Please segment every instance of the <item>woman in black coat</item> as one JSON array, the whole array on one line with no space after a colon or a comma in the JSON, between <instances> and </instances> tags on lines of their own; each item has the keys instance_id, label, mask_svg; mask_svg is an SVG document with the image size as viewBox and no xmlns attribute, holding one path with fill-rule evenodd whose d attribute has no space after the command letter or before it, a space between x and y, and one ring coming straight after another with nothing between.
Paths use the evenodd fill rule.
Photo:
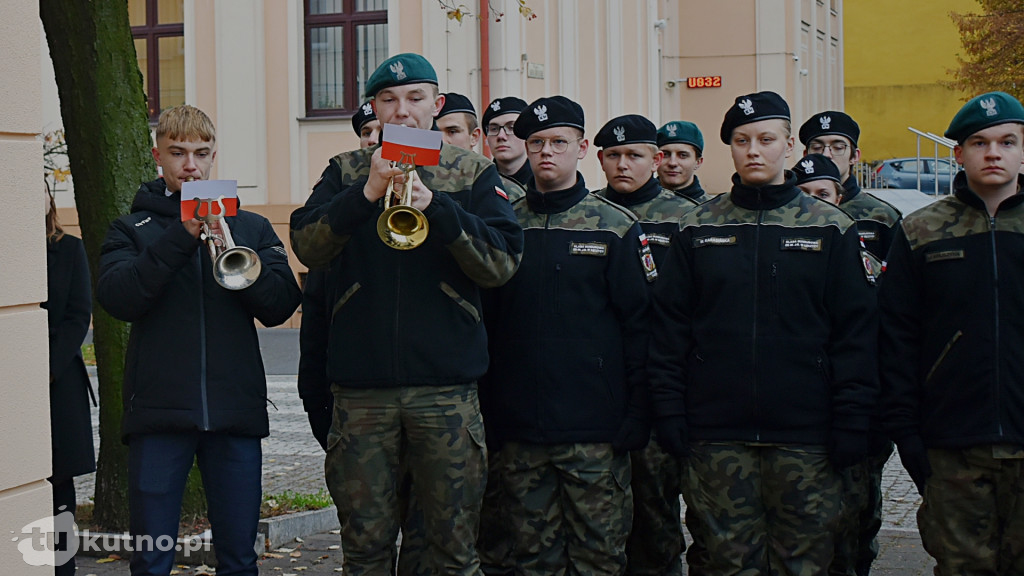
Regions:
<instances>
[{"instance_id":1,"label":"woman in black coat","mask_svg":"<svg viewBox=\"0 0 1024 576\"><path fill-rule=\"evenodd\" d=\"M57 217L54 199L47 190L46 208L47 268L48 300L40 305L48 311L49 345L49 387L52 453L52 475L49 479L53 488L54 517L66 512L75 513L76 499L73 477L96 471L89 401L92 391L80 349L89 328L92 302L89 271L83 242L79 238L64 234ZM56 568L56 575L75 574L74 558Z\"/></svg>"}]
</instances>

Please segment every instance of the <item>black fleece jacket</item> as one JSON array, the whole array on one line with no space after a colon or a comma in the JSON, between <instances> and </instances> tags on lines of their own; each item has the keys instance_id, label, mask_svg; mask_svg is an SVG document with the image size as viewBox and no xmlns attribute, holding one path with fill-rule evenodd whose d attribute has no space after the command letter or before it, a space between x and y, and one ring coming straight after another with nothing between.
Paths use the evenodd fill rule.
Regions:
<instances>
[{"instance_id":1,"label":"black fleece jacket","mask_svg":"<svg viewBox=\"0 0 1024 576\"><path fill-rule=\"evenodd\" d=\"M113 317L132 323L127 352L123 390L124 414L122 433L126 440L136 433L162 433L199 430L260 437L269 435L266 384L254 319L269 327L285 322L298 306L301 295L282 244L265 217L239 209L236 217L226 218L236 244L254 249L263 264L257 281L243 290L230 291L215 283L210 256L206 248L187 231L180 221L180 193L167 194L163 179L142 184L135 198L130 214L113 221L102 246L96 299Z\"/></svg>"},{"instance_id":2,"label":"black fleece jacket","mask_svg":"<svg viewBox=\"0 0 1024 576\"><path fill-rule=\"evenodd\" d=\"M651 354L648 364L654 412L661 417L685 417L690 437L707 441L826 444L832 430L866 431L877 400L875 295L860 262L858 232L851 218L832 205L803 194L795 185L795 175L787 171L785 184L756 188L742 185L736 175L731 193L716 197L684 214L655 287Z\"/></svg>"}]
</instances>

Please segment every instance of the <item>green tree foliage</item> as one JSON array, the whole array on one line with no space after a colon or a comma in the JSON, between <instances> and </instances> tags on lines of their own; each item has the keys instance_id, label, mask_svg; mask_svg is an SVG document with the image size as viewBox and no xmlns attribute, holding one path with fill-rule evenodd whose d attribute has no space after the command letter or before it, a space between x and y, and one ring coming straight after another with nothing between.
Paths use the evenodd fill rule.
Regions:
<instances>
[{"instance_id":1,"label":"green tree foliage","mask_svg":"<svg viewBox=\"0 0 1024 576\"><path fill-rule=\"evenodd\" d=\"M981 9L980 13L951 13L951 18L959 30L964 54L958 56L959 68L951 71L954 78L950 85L965 92L966 98L989 91L1003 91L1024 100L1024 78L1021 74L1021 67L1024 62L1024 8L1020 0L977 0Z\"/></svg>"}]
</instances>

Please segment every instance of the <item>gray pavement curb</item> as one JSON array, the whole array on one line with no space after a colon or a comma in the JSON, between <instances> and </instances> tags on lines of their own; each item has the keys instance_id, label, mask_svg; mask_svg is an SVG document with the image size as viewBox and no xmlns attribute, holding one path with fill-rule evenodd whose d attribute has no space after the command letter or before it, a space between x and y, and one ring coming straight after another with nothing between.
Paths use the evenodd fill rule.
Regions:
<instances>
[{"instance_id":1,"label":"gray pavement curb","mask_svg":"<svg viewBox=\"0 0 1024 576\"><path fill-rule=\"evenodd\" d=\"M338 530L340 526L335 505L324 509L300 512L262 519L259 523L258 532L265 542L265 551L271 551L292 542L297 538L304 538L313 534L328 532L332 530Z\"/></svg>"}]
</instances>

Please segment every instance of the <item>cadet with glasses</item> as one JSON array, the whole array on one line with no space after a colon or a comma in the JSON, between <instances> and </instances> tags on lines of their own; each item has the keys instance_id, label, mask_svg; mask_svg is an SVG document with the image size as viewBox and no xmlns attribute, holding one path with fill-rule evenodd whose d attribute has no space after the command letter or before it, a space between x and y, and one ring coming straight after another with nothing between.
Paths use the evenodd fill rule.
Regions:
<instances>
[{"instance_id":1,"label":"cadet with glasses","mask_svg":"<svg viewBox=\"0 0 1024 576\"><path fill-rule=\"evenodd\" d=\"M532 178L531 166L527 158L524 142L514 134L513 127L516 120L528 104L521 99L512 96L495 99L489 104L483 115L487 143L500 174L514 180L521 186L526 187Z\"/></svg>"},{"instance_id":2,"label":"cadet with glasses","mask_svg":"<svg viewBox=\"0 0 1024 576\"><path fill-rule=\"evenodd\" d=\"M806 149L804 154L820 154L832 160L838 169L843 188L839 207L856 220L859 233L866 251L865 262L871 268L870 277L879 278L901 215L897 209L869 193L862 191L852 170L860 160L861 152L857 145L860 134L859 125L848 115L839 111L826 111L814 115L801 126L799 136ZM892 443L881 429L881 424L874 423L869 439L869 454L865 461L842 471L844 505L836 542L836 555L829 573L834 576L867 576L878 553L877 535L882 523L882 471L893 450Z\"/></svg>"},{"instance_id":3,"label":"cadet with glasses","mask_svg":"<svg viewBox=\"0 0 1024 576\"><path fill-rule=\"evenodd\" d=\"M514 541L515 574L546 576L553 574L621 574L626 564L625 544L632 518L629 451L642 448L649 441L648 398L644 368L647 345L648 284L657 274L639 224L627 210L589 192L577 166L588 150L582 106L560 95L534 101L516 120L515 134L525 141L534 175L533 184L513 206L525 233L525 248L521 268L510 282L493 293L486 314L492 354L484 405L488 434L500 449L496 457L500 475L512 499L508 521Z\"/></svg>"},{"instance_id":4,"label":"cadet with glasses","mask_svg":"<svg viewBox=\"0 0 1024 576\"><path fill-rule=\"evenodd\" d=\"M700 574L776 574L793 576L826 573L833 554L832 528L840 510L840 486L837 471L865 457L867 431L877 398L875 299L860 260L860 246L854 221L835 206L808 197L795 186L796 177L784 167L793 150L788 104L775 92L762 92L738 97L724 117L720 137L730 148L736 170L732 190L694 208L682 216L655 288L651 351L648 364L659 443L669 452L686 458L684 499L699 518L707 554Z\"/></svg>"}]
</instances>

